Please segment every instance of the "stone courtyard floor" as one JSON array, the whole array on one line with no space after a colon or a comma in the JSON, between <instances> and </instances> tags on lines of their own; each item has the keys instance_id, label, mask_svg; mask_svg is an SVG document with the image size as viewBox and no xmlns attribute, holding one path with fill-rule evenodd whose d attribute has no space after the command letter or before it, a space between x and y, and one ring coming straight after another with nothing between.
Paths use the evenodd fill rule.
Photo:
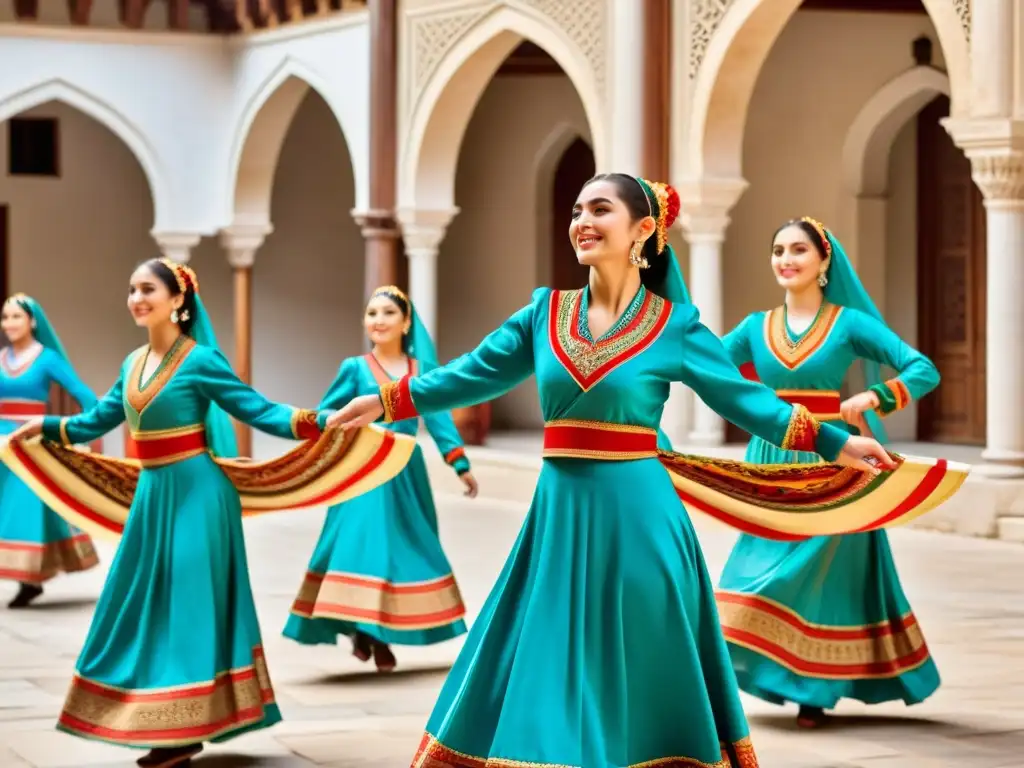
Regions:
<instances>
[{"instance_id":1,"label":"stone courtyard floor","mask_svg":"<svg viewBox=\"0 0 1024 768\"><path fill-rule=\"evenodd\" d=\"M1024 546L901 529L890 534L902 578L943 676L943 686L932 699L916 707L842 705L832 726L815 733L795 732L793 711L745 699L759 756L763 768L1024 768ZM203 768L333 766L340 768L407 768L439 687L460 646L457 641L426 649L397 649L400 670L384 678L369 673L349 655L349 646L304 648L285 640L279 633L322 522L322 511L267 516L247 523L249 559L271 672L285 721L275 727L209 749L192 764ZM106 568L53 581L34 610L0 612L0 768L131 766L140 753L80 740L57 732L53 728ZM468 501L455 494L454 481L439 482L438 503L444 540L472 617L480 606L513 541L526 509L517 492ZM695 515L711 573L716 579L734 538L731 532ZM500 494L501 481L484 476L484 493ZM0 582L0 606L13 594L13 585ZM108 564L112 550L104 545L100 553Z\"/></svg>"}]
</instances>

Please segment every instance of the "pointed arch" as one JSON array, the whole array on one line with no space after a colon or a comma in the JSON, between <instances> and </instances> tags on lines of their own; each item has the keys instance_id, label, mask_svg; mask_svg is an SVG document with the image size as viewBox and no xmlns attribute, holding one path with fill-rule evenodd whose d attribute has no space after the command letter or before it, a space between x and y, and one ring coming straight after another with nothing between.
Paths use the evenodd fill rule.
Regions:
<instances>
[{"instance_id":1,"label":"pointed arch","mask_svg":"<svg viewBox=\"0 0 1024 768\"><path fill-rule=\"evenodd\" d=\"M71 83L59 78L54 78L36 84L0 99L0 123L26 111L52 101L60 102L72 107L103 125L124 142L139 163L148 182L153 206L153 231L161 231L167 228L172 220L171 197L168 185L159 157L141 130L118 110L106 101Z\"/></svg>"},{"instance_id":2,"label":"pointed arch","mask_svg":"<svg viewBox=\"0 0 1024 768\"><path fill-rule=\"evenodd\" d=\"M522 40L529 40L544 49L560 66L574 86L583 106L599 167L608 154L599 88L591 66L581 51L562 32L513 7L501 6L486 15L461 37L441 61L412 109L399 158L399 190L400 208L454 208L455 176L459 151L475 107L502 62Z\"/></svg>"},{"instance_id":3,"label":"pointed arch","mask_svg":"<svg viewBox=\"0 0 1024 768\"><path fill-rule=\"evenodd\" d=\"M227 204L225 210L229 211L234 223L255 224L269 224L273 181L282 148L293 119L307 93L312 89L327 103L349 150L357 191L364 188L366 169L351 149L342 118L343 111L335 101L330 86L315 71L289 55L268 76L245 104L233 136L232 148L229 155Z\"/></svg>"}]
</instances>

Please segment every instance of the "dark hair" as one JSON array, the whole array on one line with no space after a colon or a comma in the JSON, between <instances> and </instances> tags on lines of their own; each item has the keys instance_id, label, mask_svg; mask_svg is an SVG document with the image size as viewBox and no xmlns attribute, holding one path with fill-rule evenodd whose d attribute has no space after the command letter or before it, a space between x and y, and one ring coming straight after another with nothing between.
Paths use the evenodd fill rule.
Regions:
<instances>
[{"instance_id":1,"label":"dark hair","mask_svg":"<svg viewBox=\"0 0 1024 768\"><path fill-rule=\"evenodd\" d=\"M777 229L772 237L772 245L780 232L791 227L796 227L802 230L809 240L814 246L820 257L824 262L827 256L827 245L823 240L821 234L814 225L803 219L793 219L786 222Z\"/></svg>"},{"instance_id":2,"label":"dark hair","mask_svg":"<svg viewBox=\"0 0 1024 768\"><path fill-rule=\"evenodd\" d=\"M178 325L182 333L189 334L196 319L196 304L194 287L189 283L183 294L175 273L160 258L154 258L146 261L141 265L148 269L166 286L172 297L184 294L184 300L179 312Z\"/></svg>"},{"instance_id":3,"label":"dark hair","mask_svg":"<svg viewBox=\"0 0 1024 768\"><path fill-rule=\"evenodd\" d=\"M659 202L648 194L647 190L635 177L621 173L602 173L594 176L583 185L583 189L594 183L604 181L614 185L618 197L626 207L634 222L651 215L657 223L659 216ZM665 252L658 253L657 238L656 233L645 241L642 252L648 263L648 268L641 270L641 280L645 287L652 290L663 286L669 267L668 257Z\"/></svg>"}]
</instances>

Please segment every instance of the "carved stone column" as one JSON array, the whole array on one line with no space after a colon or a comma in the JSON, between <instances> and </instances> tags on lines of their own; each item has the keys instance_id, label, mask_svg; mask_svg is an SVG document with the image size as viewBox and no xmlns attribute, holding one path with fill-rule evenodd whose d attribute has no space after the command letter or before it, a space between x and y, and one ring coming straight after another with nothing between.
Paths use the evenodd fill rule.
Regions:
<instances>
[{"instance_id":1,"label":"carved stone column","mask_svg":"<svg viewBox=\"0 0 1024 768\"><path fill-rule=\"evenodd\" d=\"M437 344L437 258L440 244L452 219L459 212L458 208L439 210L405 209L398 211L409 267L409 295L419 317Z\"/></svg>"},{"instance_id":2,"label":"carved stone column","mask_svg":"<svg viewBox=\"0 0 1024 768\"><path fill-rule=\"evenodd\" d=\"M256 252L273 228L269 223L260 225L233 225L222 231L220 241L233 272L234 342L234 369L240 379L248 384L252 384L252 270ZM252 432L246 424L235 422L239 454L248 457L252 455Z\"/></svg>"},{"instance_id":3,"label":"carved stone column","mask_svg":"<svg viewBox=\"0 0 1024 768\"><path fill-rule=\"evenodd\" d=\"M680 220L690 251L689 287L692 299L700 313L701 321L715 334L721 336L726 330L723 325L723 304L722 248L727 227L730 221L728 214L748 185L744 179L716 179L684 183L679 189L682 202ZM725 421L701 401L695 399L690 442L701 446L718 446L725 442Z\"/></svg>"},{"instance_id":4,"label":"carved stone column","mask_svg":"<svg viewBox=\"0 0 1024 768\"><path fill-rule=\"evenodd\" d=\"M611 0L609 36L614 65L609 68L610 88L610 168L597 168L601 171L610 171L638 175L644 170L643 144L644 134L645 52L644 3L639 0Z\"/></svg>"},{"instance_id":5,"label":"carved stone column","mask_svg":"<svg viewBox=\"0 0 1024 768\"><path fill-rule=\"evenodd\" d=\"M984 196L987 232L986 331L986 447L981 456L987 465L983 471L1001 476L1024 477L1024 409L1020 406L1024 387L1024 303L1021 292L1024 287L1024 121L971 119L946 121L946 127L972 163L972 177Z\"/></svg>"}]
</instances>

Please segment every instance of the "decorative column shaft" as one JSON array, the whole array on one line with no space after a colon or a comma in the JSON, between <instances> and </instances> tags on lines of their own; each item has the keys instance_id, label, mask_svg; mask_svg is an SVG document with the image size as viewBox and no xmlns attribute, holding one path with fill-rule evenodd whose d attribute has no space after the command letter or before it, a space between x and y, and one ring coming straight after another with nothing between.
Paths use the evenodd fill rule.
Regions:
<instances>
[{"instance_id":1,"label":"decorative column shaft","mask_svg":"<svg viewBox=\"0 0 1024 768\"><path fill-rule=\"evenodd\" d=\"M598 168L598 172L610 171L638 175L643 171L644 101L645 50L644 3L639 0L612 0L609 32L614 66L609 68L610 86L610 168Z\"/></svg>"},{"instance_id":2,"label":"decorative column shaft","mask_svg":"<svg viewBox=\"0 0 1024 768\"><path fill-rule=\"evenodd\" d=\"M437 258L440 246L449 224L460 209L455 208L444 210L405 209L397 212L401 223L406 253L409 261L409 295L419 317L437 344Z\"/></svg>"}]
</instances>

